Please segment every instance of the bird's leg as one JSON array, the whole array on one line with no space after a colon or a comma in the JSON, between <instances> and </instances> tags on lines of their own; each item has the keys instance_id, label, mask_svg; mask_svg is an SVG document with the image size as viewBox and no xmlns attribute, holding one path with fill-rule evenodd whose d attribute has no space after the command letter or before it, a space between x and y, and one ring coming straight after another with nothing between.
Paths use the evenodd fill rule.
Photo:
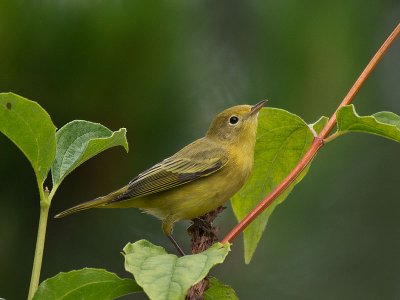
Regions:
<instances>
[{"instance_id":1,"label":"bird's leg","mask_svg":"<svg viewBox=\"0 0 400 300\"><path fill-rule=\"evenodd\" d=\"M167 235L170 240L173 244L178 252L181 256L185 256L185 253L184 252L177 242L171 234L169 235Z\"/></svg>"},{"instance_id":2,"label":"bird's leg","mask_svg":"<svg viewBox=\"0 0 400 300\"><path fill-rule=\"evenodd\" d=\"M164 233L170 240L177 250L178 252L181 256L185 256L185 254L184 252L172 235L173 229L173 225L175 221L173 217L174 216L167 216L162 222L162 229Z\"/></svg>"}]
</instances>

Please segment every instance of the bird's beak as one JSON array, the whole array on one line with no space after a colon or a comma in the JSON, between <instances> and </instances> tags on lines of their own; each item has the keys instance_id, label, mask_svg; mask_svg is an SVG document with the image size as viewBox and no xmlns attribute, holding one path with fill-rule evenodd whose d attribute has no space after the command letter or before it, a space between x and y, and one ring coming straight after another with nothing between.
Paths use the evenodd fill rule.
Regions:
<instances>
[{"instance_id":1,"label":"bird's beak","mask_svg":"<svg viewBox=\"0 0 400 300\"><path fill-rule=\"evenodd\" d=\"M261 101L251 107L250 115L253 115L258 113L264 105L265 104L267 103L267 100L262 100L264 101Z\"/></svg>"}]
</instances>

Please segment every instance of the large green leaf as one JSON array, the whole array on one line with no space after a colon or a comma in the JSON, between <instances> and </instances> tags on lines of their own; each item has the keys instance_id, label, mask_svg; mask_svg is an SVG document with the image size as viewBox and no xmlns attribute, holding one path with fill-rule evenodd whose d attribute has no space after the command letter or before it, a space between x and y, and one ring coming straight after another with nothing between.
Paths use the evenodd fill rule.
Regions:
<instances>
[{"instance_id":1,"label":"large green leaf","mask_svg":"<svg viewBox=\"0 0 400 300\"><path fill-rule=\"evenodd\" d=\"M133 279L121 279L115 274L102 269L85 268L80 270L74 270L66 273L62 272L53 277L48 279L41 283L33 299L34 300L73 300L77 299L94 300L102 299L103 300L109 300L132 293L142 291L142 290Z\"/></svg>"},{"instance_id":2,"label":"large green leaf","mask_svg":"<svg viewBox=\"0 0 400 300\"><path fill-rule=\"evenodd\" d=\"M312 131L319 132L327 121L326 117L320 118L316 123L309 125L298 116L281 109L271 108L263 108L259 115L259 122L252 175L240 191L231 199L234 212L239 222L267 195L290 173L311 145L314 136ZM245 263L249 263L255 251L269 218L276 206L284 201L295 185L304 177L308 170L307 167L293 184L283 193L256 219L244 230Z\"/></svg>"},{"instance_id":3,"label":"large green leaf","mask_svg":"<svg viewBox=\"0 0 400 300\"><path fill-rule=\"evenodd\" d=\"M223 245L218 242L202 253L191 255L187 255L179 258L175 255L167 253L164 248L155 245L145 240L141 240L134 243L130 243L125 246L123 250L125 255L125 269L134 275L136 281L143 289L150 299L155 300L177 300L184 299L188 289L193 285L202 280L213 266L223 262L230 249L228 244Z\"/></svg>"},{"instance_id":4,"label":"large green leaf","mask_svg":"<svg viewBox=\"0 0 400 300\"><path fill-rule=\"evenodd\" d=\"M52 172L53 186L58 187L63 179L76 168L84 162L101 152L109 148L120 145L124 147L127 152L128 150L128 144L126 138L126 128L121 128L120 130L113 132L101 124L81 120L77 120L69 123L56 132L57 144L56 158L51 168Z\"/></svg>"},{"instance_id":5,"label":"large green leaf","mask_svg":"<svg viewBox=\"0 0 400 300\"><path fill-rule=\"evenodd\" d=\"M370 116L360 116L357 114L353 105L349 105L341 108L336 114L337 118L338 134L344 134L350 132L360 132L373 134L399 142L400 142L400 116L397 115L391 112L379 112Z\"/></svg>"},{"instance_id":6,"label":"large green leaf","mask_svg":"<svg viewBox=\"0 0 400 300\"><path fill-rule=\"evenodd\" d=\"M238 298L236 295L234 290L229 286L221 283L217 278L213 277L212 276L209 280L210 287L205 291L204 295L204 299L207 300L238 300Z\"/></svg>"},{"instance_id":7,"label":"large green leaf","mask_svg":"<svg viewBox=\"0 0 400 300\"><path fill-rule=\"evenodd\" d=\"M55 156L56 143L55 134L56 129L49 115L39 104L12 93L0 93L0 131L13 141L29 160L33 168L39 184L42 185L47 176Z\"/></svg>"}]
</instances>

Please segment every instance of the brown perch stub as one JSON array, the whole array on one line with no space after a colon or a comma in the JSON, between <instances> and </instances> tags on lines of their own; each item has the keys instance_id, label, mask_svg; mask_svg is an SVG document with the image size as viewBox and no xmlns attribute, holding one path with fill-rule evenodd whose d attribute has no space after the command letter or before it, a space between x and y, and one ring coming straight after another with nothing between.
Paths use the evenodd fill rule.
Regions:
<instances>
[{"instance_id":1,"label":"brown perch stub","mask_svg":"<svg viewBox=\"0 0 400 300\"><path fill-rule=\"evenodd\" d=\"M192 254L200 253L211 247L214 243L218 241L217 235L218 231L218 228L213 226L213 222L220 212L221 212L226 208L222 206L198 218L192 220L193 224L186 230L191 237L191 242L190 240ZM207 277L195 285L190 288L186 297L186 300L199 300L203 299L203 293L207 288L209 283L208 280L208 275Z\"/></svg>"}]
</instances>

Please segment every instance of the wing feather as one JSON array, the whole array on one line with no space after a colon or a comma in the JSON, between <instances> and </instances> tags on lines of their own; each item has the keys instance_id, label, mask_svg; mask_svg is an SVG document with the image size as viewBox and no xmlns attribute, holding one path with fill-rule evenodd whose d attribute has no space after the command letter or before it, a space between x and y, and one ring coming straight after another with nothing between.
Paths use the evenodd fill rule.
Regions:
<instances>
[{"instance_id":1,"label":"wing feather","mask_svg":"<svg viewBox=\"0 0 400 300\"><path fill-rule=\"evenodd\" d=\"M170 189L193 181L197 179L211 174L221 169L228 162L228 156L226 151L212 142L208 141L203 138L192 143L184 148L173 156L166 159L143 172L129 182L129 188L111 202L117 202L133 198L156 193Z\"/></svg>"}]
</instances>

